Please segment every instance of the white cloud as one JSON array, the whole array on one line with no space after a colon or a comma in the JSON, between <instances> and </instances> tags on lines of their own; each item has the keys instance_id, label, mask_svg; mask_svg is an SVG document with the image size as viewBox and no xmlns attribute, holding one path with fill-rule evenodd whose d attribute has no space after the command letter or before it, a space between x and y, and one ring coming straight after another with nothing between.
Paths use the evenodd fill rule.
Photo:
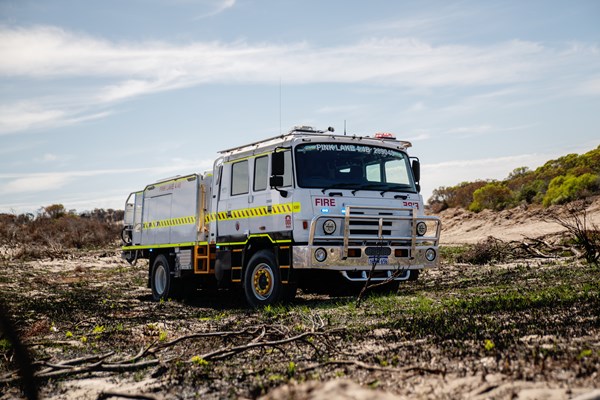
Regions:
<instances>
[{"instance_id":1,"label":"white cloud","mask_svg":"<svg viewBox=\"0 0 600 400\"><path fill-rule=\"evenodd\" d=\"M339 105L337 106L328 106L322 107L316 110L317 113L325 114L348 113L353 113L366 107L363 105Z\"/></svg>"},{"instance_id":2,"label":"white cloud","mask_svg":"<svg viewBox=\"0 0 600 400\"><path fill-rule=\"evenodd\" d=\"M493 126L485 124L483 125L471 126L467 126L455 128L448 130L444 133L452 135L456 135L460 137L470 137L479 135L487 133L493 130Z\"/></svg>"},{"instance_id":3,"label":"white cloud","mask_svg":"<svg viewBox=\"0 0 600 400\"><path fill-rule=\"evenodd\" d=\"M550 63L555 52L536 43L521 41L510 41L483 47L451 45L435 46L417 39L372 39L341 47L316 48L303 43L281 45L207 42L180 44L159 42L117 43L53 27L37 27L26 29L0 29L0 53L4 54L0 70L0 75L37 77L68 76L128 77L126 86L144 90L143 86L150 82L157 82L144 89L152 92L163 84L170 85L174 80L193 84L200 82L274 82L284 70L287 83L321 82L353 82L376 81L408 86L483 85L507 82L517 82L533 78Z\"/></svg>"},{"instance_id":4,"label":"white cloud","mask_svg":"<svg viewBox=\"0 0 600 400\"><path fill-rule=\"evenodd\" d=\"M422 102L417 102L411 106L406 110L409 112L419 112L425 110L426 108L425 104Z\"/></svg>"},{"instance_id":5,"label":"white cloud","mask_svg":"<svg viewBox=\"0 0 600 400\"><path fill-rule=\"evenodd\" d=\"M168 175L183 174L187 174L191 171L203 172L212 168L213 160L191 160L176 158L168 160L164 164L151 167L137 168L110 169L90 170L78 170L57 172L37 173L0 173L0 180L7 181L0 186L0 193L10 194L30 192L41 192L51 190L59 189L79 178L94 177L108 175L119 175L123 176L136 173L144 173L157 179L161 179ZM51 160L54 156L48 155Z\"/></svg>"},{"instance_id":6,"label":"white cloud","mask_svg":"<svg viewBox=\"0 0 600 400\"><path fill-rule=\"evenodd\" d=\"M56 161L58 158L55 154L47 153L43 155L41 159L42 162L49 162Z\"/></svg>"},{"instance_id":7,"label":"white cloud","mask_svg":"<svg viewBox=\"0 0 600 400\"><path fill-rule=\"evenodd\" d=\"M0 106L0 133L33 129L42 126L46 126L65 117L65 111L54 109L43 109L40 105L30 102L21 102L16 104L5 106Z\"/></svg>"},{"instance_id":8,"label":"white cloud","mask_svg":"<svg viewBox=\"0 0 600 400\"><path fill-rule=\"evenodd\" d=\"M57 104L46 104L53 102L48 100L43 101L26 101L4 106L0 105L0 135L23 131L77 124L86 121L103 118L111 114L111 111L94 111L88 110L89 106L86 106L74 100L72 104L66 104L58 105L63 108L56 107Z\"/></svg>"},{"instance_id":9,"label":"white cloud","mask_svg":"<svg viewBox=\"0 0 600 400\"><path fill-rule=\"evenodd\" d=\"M600 77L596 77L581 83L575 90L576 94L586 95L599 96L600 94Z\"/></svg>"},{"instance_id":10,"label":"white cloud","mask_svg":"<svg viewBox=\"0 0 600 400\"><path fill-rule=\"evenodd\" d=\"M406 138L406 140L411 142L427 140L431 138L430 134L426 133L421 133L414 136Z\"/></svg>"},{"instance_id":11,"label":"white cloud","mask_svg":"<svg viewBox=\"0 0 600 400\"><path fill-rule=\"evenodd\" d=\"M71 180L68 175L60 174L41 174L28 176L15 179L3 185L3 187L0 192L11 193L40 192L59 189L67 184Z\"/></svg>"},{"instance_id":12,"label":"white cloud","mask_svg":"<svg viewBox=\"0 0 600 400\"><path fill-rule=\"evenodd\" d=\"M200 19L214 16L219 14L231 8L236 4L236 0L215 0L211 1L208 1L210 7L212 7L212 10L204 14L197 16L196 19Z\"/></svg>"},{"instance_id":13,"label":"white cloud","mask_svg":"<svg viewBox=\"0 0 600 400\"><path fill-rule=\"evenodd\" d=\"M600 66L600 54L593 48L581 46L574 50L557 50L532 42L514 40L488 45L436 45L412 38L372 39L335 47L320 48L304 43L279 44L235 42L231 43L209 42L171 43L156 41L130 42L116 42L50 26L40 26L29 28L0 27L0 53L3 57L0 67L0 77L10 78L14 77L44 79L87 77L86 87L78 89L77 98L62 93L60 101L45 104L31 100L0 106L0 134L80 122L88 119L105 117L110 111L96 109L109 107L112 103L163 91L194 86L207 83L251 83L276 84L283 73L287 84L326 83L370 83L414 89L429 89L443 87L489 87L495 85L514 85L550 79L561 70L576 71L582 67ZM585 91L595 93L599 90L597 81L589 81ZM224 9L235 5L231 0L218 3ZM421 111L425 105L416 102L412 110ZM499 96L508 93L499 89L494 93Z\"/></svg>"},{"instance_id":14,"label":"white cloud","mask_svg":"<svg viewBox=\"0 0 600 400\"><path fill-rule=\"evenodd\" d=\"M422 193L425 201L430 197L433 190L441 186L453 186L465 181L473 181L483 179L496 179L500 180L506 178L510 172L519 167L526 166L534 169L545 162L551 157L547 154L522 154L511 156L466 160L454 160L445 162L430 164L422 164L423 176L427 176L427 180L422 183L423 189Z\"/></svg>"}]
</instances>

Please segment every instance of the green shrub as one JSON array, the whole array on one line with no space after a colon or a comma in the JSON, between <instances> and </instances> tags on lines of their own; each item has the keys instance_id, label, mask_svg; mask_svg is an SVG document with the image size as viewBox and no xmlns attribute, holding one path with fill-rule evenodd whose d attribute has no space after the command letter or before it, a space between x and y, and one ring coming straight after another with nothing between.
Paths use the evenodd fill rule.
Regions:
<instances>
[{"instance_id":1,"label":"green shrub","mask_svg":"<svg viewBox=\"0 0 600 400\"><path fill-rule=\"evenodd\" d=\"M441 187L434 190L428 202L433 212L438 212L450 207L470 208L476 212L486 208L495 209L502 209L516 205L520 203L548 205L562 203L600 193L600 184L596 181L600 175L600 146L584 154L569 154L547 162L533 171L526 167L520 167L513 170L501 184L513 194L507 199L508 192L504 189L498 190L497 181L493 187L487 187L480 196L484 199L475 199L475 192L489 185L490 181L463 182L455 186ZM488 197L494 193L502 197L494 201ZM553 189L550 191L550 182L553 182ZM489 199L491 204L485 204ZM592 176L597 176L595 181ZM552 181L560 177L557 181Z\"/></svg>"},{"instance_id":2,"label":"green shrub","mask_svg":"<svg viewBox=\"0 0 600 400\"><path fill-rule=\"evenodd\" d=\"M498 182L491 182L473 192L473 201L468 208L472 211L478 212L484 209L490 209L498 211L503 209L512 203L514 196L511 190L502 183Z\"/></svg>"},{"instance_id":3,"label":"green shrub","mask_svg":"<svg viewBox=\"0 0 600 400\"><path fill-rule=\"evenodd\" d=\"M574 200L586 197L599 190L600 188L600 178L597 174L587 173L580 176L566 175L568 176L558 176L551 180L546 193L543 199L543 205L547 206L555 204L562 204Z\"/></svg>"}]
</instances>

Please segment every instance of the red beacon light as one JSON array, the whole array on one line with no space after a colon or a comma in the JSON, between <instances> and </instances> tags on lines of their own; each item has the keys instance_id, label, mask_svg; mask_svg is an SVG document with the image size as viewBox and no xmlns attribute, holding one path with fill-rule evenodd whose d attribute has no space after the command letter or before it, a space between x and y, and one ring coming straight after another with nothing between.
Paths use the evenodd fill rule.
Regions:
<instances>
[{"instance_id":1,"label":"red beacon light","mask_svg":"<svg viewBox=\"0 0 600 400\"><path fill-rule=\"evenodd\" d=\"M378 133L375 133L374 137L378 139L386 139L395 140L396 138L394 135L394 134L387 132L382 132Z\"/></svg>"}]
</instances>

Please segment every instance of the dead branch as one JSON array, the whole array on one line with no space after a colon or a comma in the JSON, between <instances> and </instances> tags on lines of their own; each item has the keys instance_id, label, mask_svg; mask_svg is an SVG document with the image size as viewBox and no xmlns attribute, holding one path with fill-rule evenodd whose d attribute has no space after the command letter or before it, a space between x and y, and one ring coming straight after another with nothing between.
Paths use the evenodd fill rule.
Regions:
<instances>
[{"instance_id":1,"label":"dead branch","mask_svg":"<svg viewBox=\"0 0 600 400\"><path fill-rule=\"evenodd\" d=\"M119 372L130 371L147 368L147 367L156 365L159 363L159 359L154 359L132 363L128 360L112 363L105 363L103 359L91 364L80 366L76 366L68 365L63 362L56 364L48 363L44 365L51 367L33 374L36 379L44 379L77 375L84 373L105 371L110 372ZM0 383L14 383L18 378L14 377L8 377L5 379L0 380Z\"/></svg>"},{"instance_id":2,"label":"dead branch","mask_svg":"<svg viewBox=\"0 0 600 400\"><path fill-rule=\"evenodd\" d=\"M305 332L298 335L281 339L267 341L263 340L267 335L269 326L262 326L245 329L240 331L199 333L180 337L169 342L157 345L155 341L147 346L141 348L137 354L128 359L111 362L105 360L114 354L114 352L98 355L77 358L56 363L44 362L38 362L34 365L46 367L46 368L34 374L36 379L43 379L72 376L86 373L99 372L120 372L138 370L157 365L161 362L156 358L140 361L143 357L176 345L185 340L217 336L223 337L248 333L259 334L244 345L223 347L205 354L200 357L206 360L222 360L252 349L270 347L277 349L283 353L282 345L297 342L303 342L318 350L308 338L318 336L326 336L343 330L339 329L317 332ZM5 375L0 379L0 383L11 383L17 381L18 377L16 371ZM276 330L276 334L284 334L282 330Z\"/></svg>"},{"instance_id":3,"label":"dead branch","mask_svg":"<svg viewBox=\"0 0 600 400\"><path fill-rule=\"evenodd\" d=\"M299 373L306 373L306 372L332 365L351 365L360 368L373 371L403 373L410 372L414 372L436 374L445 374L447 370L432 369L420 367L407 367L403 368L385 367L367 364L356 360L331 360L326 362L317 364L298 370Z\"/></svg>"},{"instance_id":4,"label":"dead branch","mask_svg":"<svg viewBox=\"0 0 600 400\"><path fill-rule=\"evenodd\" d=\"M211 332L198 333L182 336L168 342L163 343L156 345L157 349L161 349L172 346L182 341L192 339L211 337L216 337L214 336L222 337L226 337L245 334L248 333L255 333L260 330L260 326L259 328L248 328L237 331Z\"/></svg>"},{"instance_id":5,"label":"dead branch","mask_svg":"<svg viewBox=\"0 0 600 400\"><path fill-rule=\"evenodd\" d=\"M543 258L556 258L555 256L550 254L546 254L542 252L532 245L524 241L520 243L520 247L526 252L531 255Z\"/></svg>"},{"instance_id":6,"label":"dead branch","mask_svg":"<svg viewBox=\"0 0 600 400\"><path fill-rule=\"evenodd\" d=\"M199 357L205 360L218 360L227 358L232 356L255 348L266 347L276 347L280 345L298 341L313 336L318 336L330 334L340 330L329 330L331 331L319 332L307 332L288 338L273 341L261 342L252 342L242 345L231 347L226 347L205 354Z\"/></svg>"},{"instance_id":7,"label":"dead branch","mask_svg":"<svg viewBox=\"0 0 600 400\"><path fill-rule=\"evenodd\" d=\"M129 399L148 400L157 400L159 398L151 395L141 394L124 393L112 392L102 392L98 395L97 400L103 400L108 399L113 397Z\"/></svg>"},{"instance_id":8,"label":"dead branch","mask_svg":"<svg viewBox=\"0 0 600 400\"><path fill-rule=\"evenodd\" d=\"M360 307L363 297L364 294L369 287L374 272L377 265L379 261L378 257L375 257L368 275L367 280L361 290L357 297L356 304L356 308ZM379 245L378 248L380 247Z\"/></svg>"},{"instance_id":9,"label":"dead branch","mask_svg":"<svg viewBox=\"0 0 600 400\"><path fill-rule=\"evenodd\" d=\"M595 224L588 224L587 211L588 202L584 201L570 203L566 208L567 214L563 216L557 214L553 214L548 217L549 220L558 224L565 228L574 240L575 244L582 249L582 255L589 264L596 263L600 260L600 228Z\"/></svg>"},{"instance_id":10,"label":"dead branch","mask_svg":"<svg viewBox=\"0 0 600 400\"><path fill-rule=\"evenodd\" d=\"M103 360L115 354L113 351L100 355L96 355L83 357L67 360L62 361L54 365L62 366L76 365L91 361L96 361ZM39 365L48 365L48 362L34 362L33 364L34 366Z\"/></svg>"}]
</instances>

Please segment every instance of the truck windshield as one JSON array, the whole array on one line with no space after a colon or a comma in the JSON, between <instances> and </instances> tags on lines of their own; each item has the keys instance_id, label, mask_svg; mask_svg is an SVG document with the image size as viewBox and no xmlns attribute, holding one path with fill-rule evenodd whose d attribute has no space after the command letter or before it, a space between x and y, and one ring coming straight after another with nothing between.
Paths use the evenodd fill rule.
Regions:
<instances>
[{"instance_id":1,"label":"truck windshield","mask_svg":"<svg viewBox=\"0 0 600 400\"><path fill-rule=\"evenodd\" d=\"M372 190L387 191L416 192L408 157L405 153L394 149L360 144L316 143L297 145L295 153L298 186L306 188L319 188L324 189L343 188L357 190Z\"/></svg>"}]
</instances>

